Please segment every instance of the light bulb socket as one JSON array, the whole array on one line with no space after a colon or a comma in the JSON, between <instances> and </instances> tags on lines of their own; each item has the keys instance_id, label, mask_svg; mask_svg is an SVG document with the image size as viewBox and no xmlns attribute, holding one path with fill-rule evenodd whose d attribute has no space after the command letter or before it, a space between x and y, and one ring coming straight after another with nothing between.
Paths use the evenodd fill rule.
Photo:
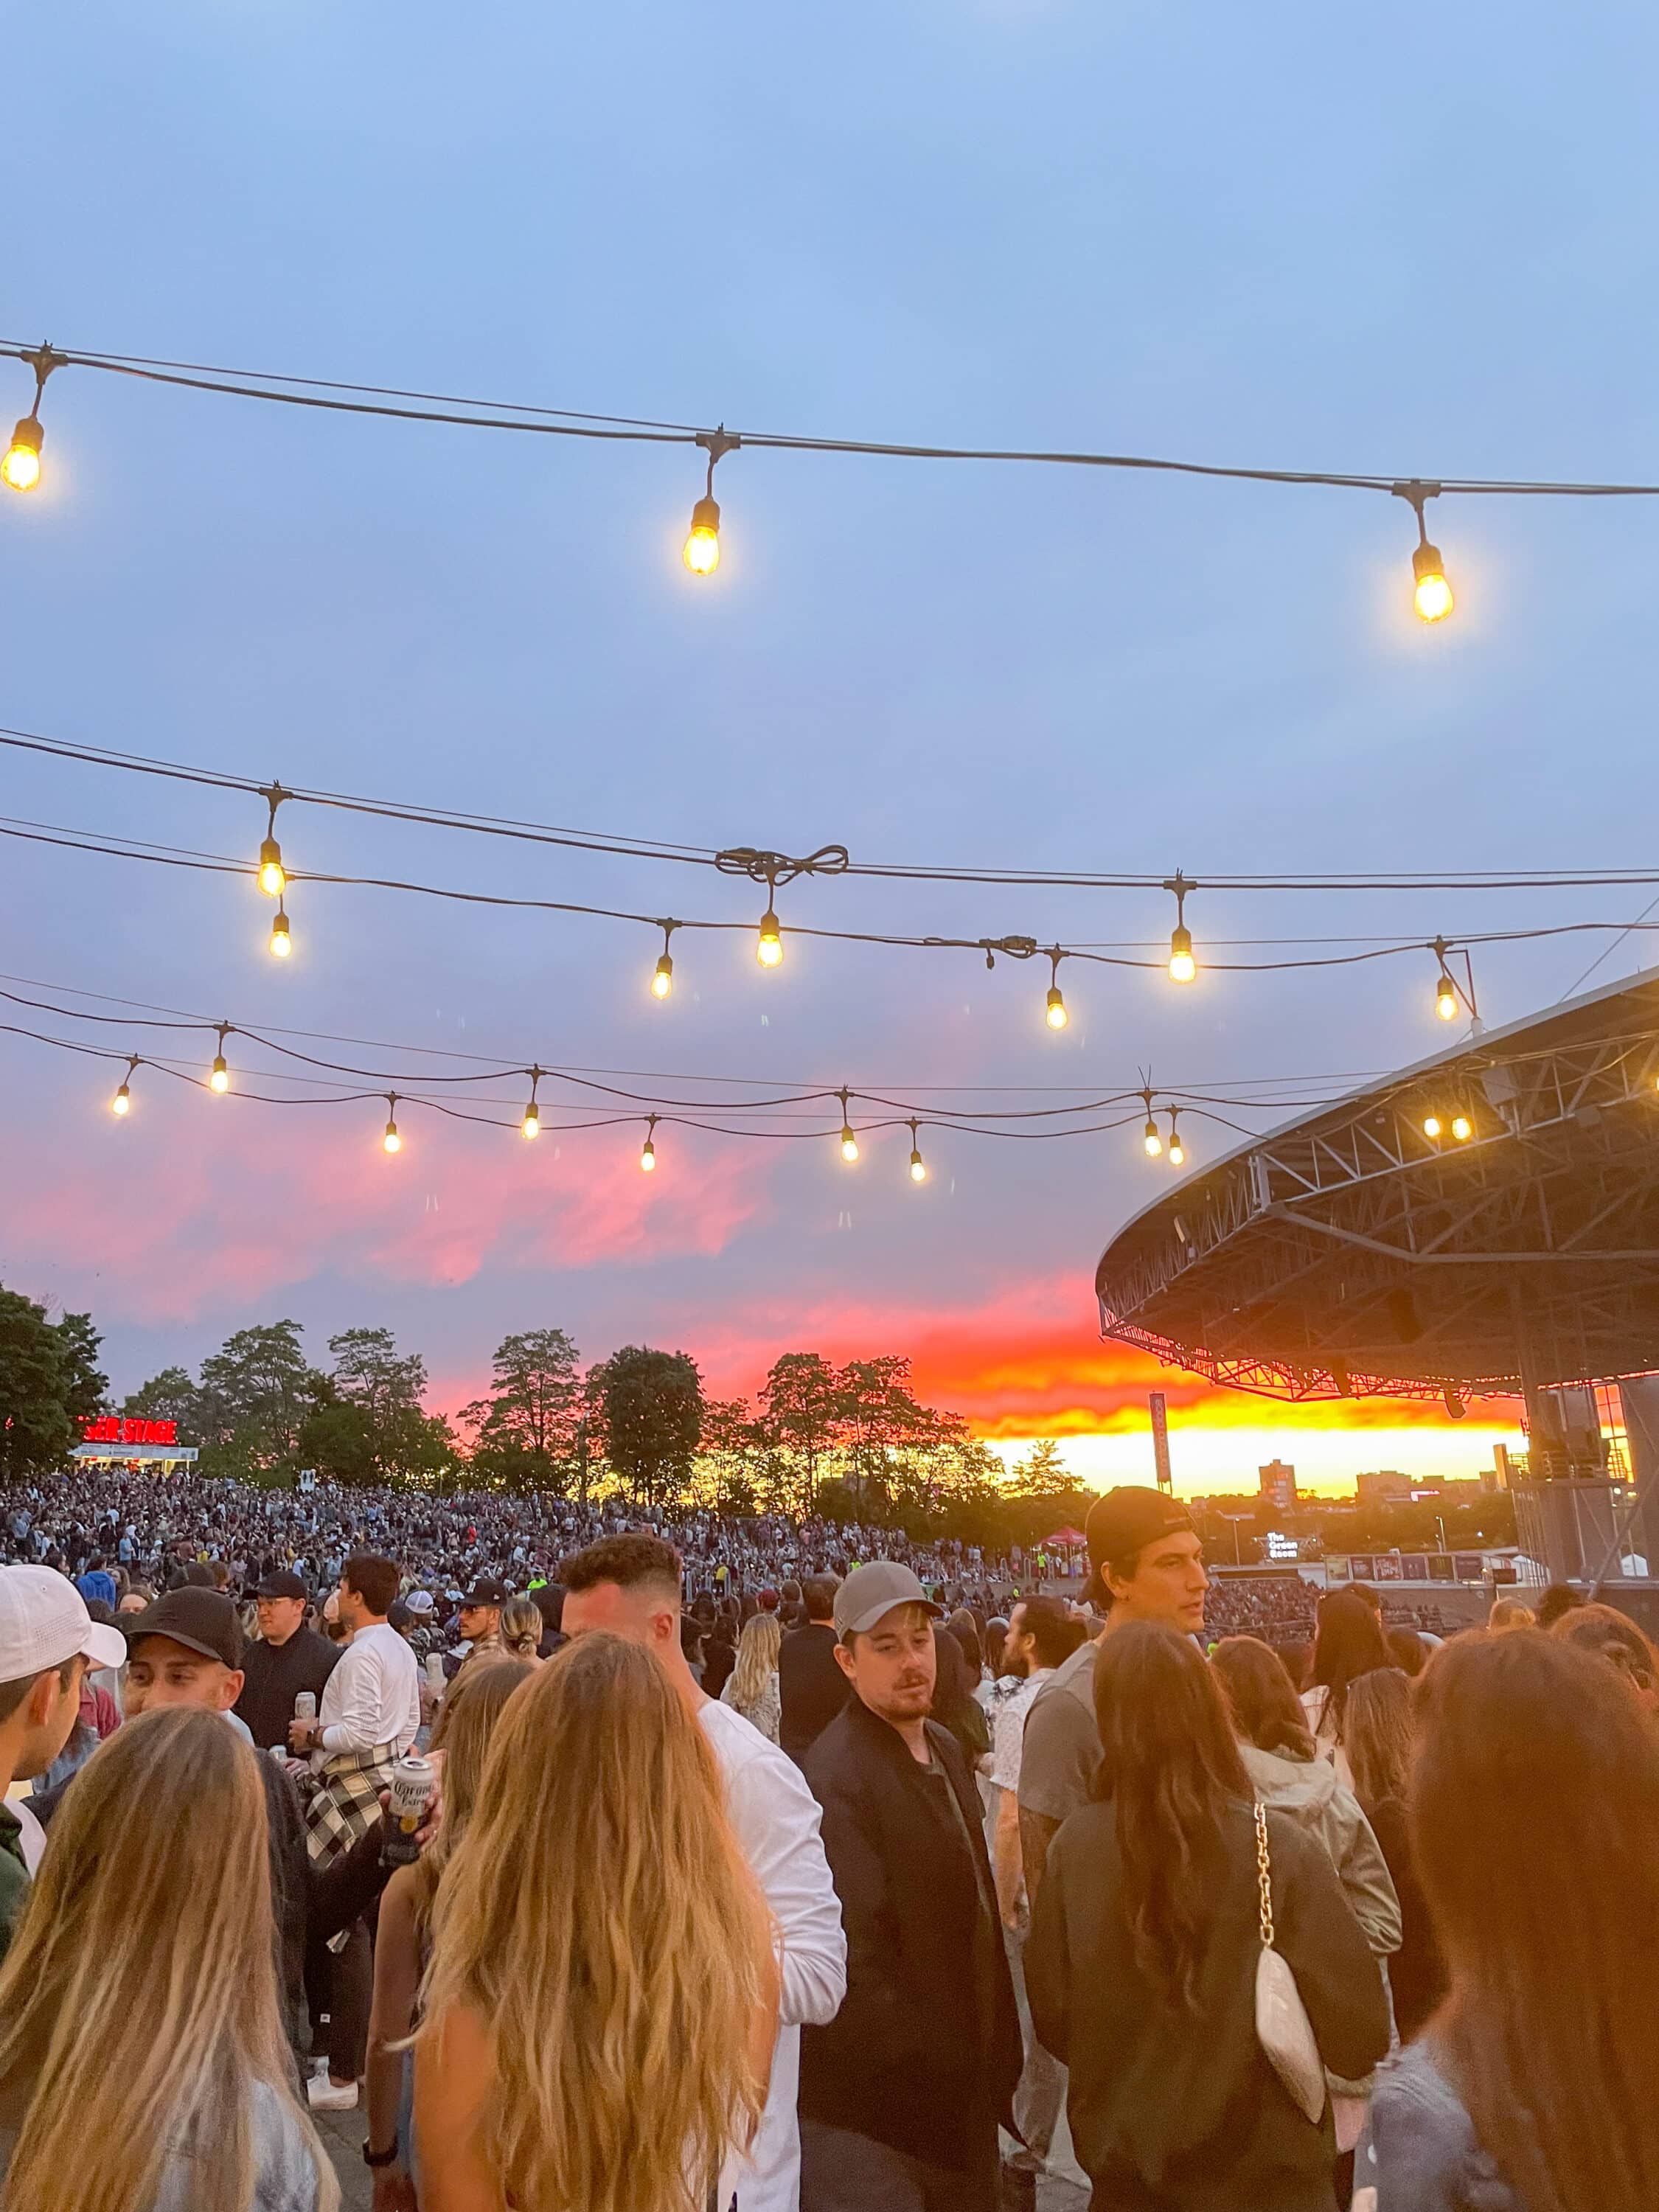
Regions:
<instances>
[{"instance_id":1,"label":"light bulb socket","mask_svg":"<svg viewBox=\"0 0 1659 2212\"><path fill-rule=\"evenodd\" d=\"M1444 569L1441 554L1437 547L1425 539L1413 552L1413 580L1419 584L1429 579L1444 580Z\"/></svg>"},{"instance_id":2,"label":"light bulb socket","mask_svg":"<svg viewBox=\"0 0 1659 2212\"><path fill-rule=\"evenodd\" d=\"M718 536L720 514L718 503L712 495L706 495L696 501L692 512L690 529L693 533L700 532Z\"/></svg>"},{"instance_id":3,"label":"light bulb socket","mask_svg":"<svg viewBox=\"0 0 1659 2212\"><path fill-rule=\"evenodd\" d=\"M11 441L12 449L22 448L39 456L42 447L44 434L43 427L36 416L32 414L19 420L15 428Z\"/></svg>"},{"instance_id":4,"label":"light bulb socket","mask_svg":"<svg viewBox=\"0 0 1659 2212\"><path fill-rule=\"evenodd\" d=\"M1193 955L1193 939L1189 929L1182 923L1178 923L1171 933L1171 958L1191 958Z\"/></svg>"}]
</instances>

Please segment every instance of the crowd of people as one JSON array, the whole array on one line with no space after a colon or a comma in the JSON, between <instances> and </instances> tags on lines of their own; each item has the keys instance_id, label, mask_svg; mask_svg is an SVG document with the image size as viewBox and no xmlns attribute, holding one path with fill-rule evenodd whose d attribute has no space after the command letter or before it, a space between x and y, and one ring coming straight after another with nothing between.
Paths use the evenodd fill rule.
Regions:
<instances>
[{"instance_id":1,"label":"crowd of people","mask_svg":"<svg viewBox=\"0 0 1659 2212\"><path fill-rule=\"evenodd\" d=\"M239 1495L214 1525L182 1528L181 1497L9 1500L13 1560L0 1582L0 2212L334 2212L339 2189L313 2115L364 2107L375 2212L996 2212L1033 2205L1045 2174L1078 2181L1106 2212L1650 2212L1658 2203L1659 1658L1631 1620L1562 1590L1442 1644L1390 1623L1363 1586L1327 1593L1302 1638L1275 1618L1220 1636L1197 1531L1173 1499L1134 1487L1111 1492L1088 1515L1089 1579L1078 1602L805 1539L742 1559L678 1547L678 1527L577 1523L558 1549L556 1503L462 1519L451 1501L346 1522L336 1500Z\"/></svg>"}]
</instances>

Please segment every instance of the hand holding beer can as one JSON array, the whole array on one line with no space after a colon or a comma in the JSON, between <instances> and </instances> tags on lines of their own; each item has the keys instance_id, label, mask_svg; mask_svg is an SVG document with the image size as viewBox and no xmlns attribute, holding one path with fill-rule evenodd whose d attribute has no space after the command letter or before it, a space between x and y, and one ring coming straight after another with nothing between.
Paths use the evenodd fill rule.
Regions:
<instances>
[{"instance_id":1,"label":"hand holding beer can","mask_svg":"<svg viewBox=\"0 0 1659 2212\"><path fill-rule=\"evenodd\" d=\"M384 1866L396 1867L413 1864L421 1855L416 1835L424 1823L435 1791L437 1774L430 1759L411 1752L399 1759L392 1771L388 1816L392 1827L383 1844L380 1856Z\"/></svg>"},{"instance_id":2,"label":"hand holding beer can","mask_svg":"<svg viewBox=\"0 0 1659 2212\"><path fill-rule=\"evenodd\" d=\"M296 1694L295 1701L294 1718L309 1722L316 1718L318 1709L317 1693L307 1691L301 1691Z\"/></svg>"}]
</instances>

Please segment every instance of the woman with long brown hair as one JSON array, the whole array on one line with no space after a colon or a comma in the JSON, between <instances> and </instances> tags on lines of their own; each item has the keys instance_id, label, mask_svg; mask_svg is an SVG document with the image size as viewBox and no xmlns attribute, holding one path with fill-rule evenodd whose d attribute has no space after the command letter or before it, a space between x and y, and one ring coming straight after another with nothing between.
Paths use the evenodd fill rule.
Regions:
<instances>
[{"instance_id":1,"label":"woman with long brown hair","mask_svg":"<svg viewBox=\"0 0 1659 2212\"><path fill-rule=\"evenodd\" d=\"M368 2035L367 2075L368 2128L367 2148L374 2166L374 2212L412 2212L416 2200L406 2094L408 2063L406 2041L415 2025L419 1985L429 1956L432 1913L442 1872L465 1832L477 1798L490 1739L507 1701L536 1671L532 1662L495 1656L462 1669L445 1698L430 1747L442 1760L442 1814L438 1833L416 1862L393 1873L380 1899L374 1954L374 1995Z\"/></svg>"},{"instance_id":2,"label":"woman with long brown hair","mask_svg":"<svg viewBox=\"0 0 1659 2212\"><path fill-rule=\"evenodd\" d=\"M512 1698L495 1729L473 1815L441 1883L416 2053L416 2125L424 2212L702 2212L729 2148L747 2142L764 2105L777 2014L777 1977L766 1905L726 1818L719 1771L704 1733L649 1650L596 1630L576 1638Z\"/></svg>"},{"instance_id":3,"label":"woman with long brown hair","mask_svg":"<svg viewBox=\"0 0 1659 2212\"><path fill-rule=\"evenodd\" d=\"M1281 2085L1257 2039L1254 1996L1261 1938L1257 1836L1253 1796L1220 1689L1191 1639L1153 1623L1133 1623L1103 1638L1095 1667L1095 1708L1103 1749L1094 1802L1066 1820L1051 1845L1036 1904L1024 1970L1038 2039L1070 2068L1068 2106L1076 2151L1093 2185L1093 2212L1330 2212L1335 2149L1328 2118L1310 2123ZM1388 2011L1381 1977L1323 1849L1278 1813L1265 1814L1276 1946L1292 1970L1325 2063L1352 2079L1364 2075L1388 2049Z\"/></svg>"},{"instance_id":4,"label":"woman with long brown hair","mask_svg":"<svg viewBox=\"0 0 1659 2212\"><path fill-rule=\"evenodd\" d=\"M1301 1698L1319 1748L1331 1757L1344 1783L1352 1784L1345 1736L1346 1709L1352 1683L1369 1671L1394 1665L1377 1612L1352 1590L1339 1589L1320 1599L1310 1686Z\"/></svg>"},{"instance_id":5,"label":"woman with long brown hair","mask_svg":"<svg viewBox=\"0 0 1659 2212\"><path fill-rule=\"evenodd\" d=\"M58 1811L33 1891L0 1978L0 2202L7 2212L332 2212L339 2199L332 2170L295 2094L295 2071L279 2011L273 1948L265 1797L256 1756L217 1714L176 1707L131 1719L86 1763Z\"/></svg>"},{"instance_id":6,"label":"woman with long brown hair","mask_svg":"<svg viewBox=\"0 0 1659 2212\"><path fill-rule=\"evenodd\" d=\"M1659 1742L1650 1720L1605 1661L1541 1634L1459 1637L1436 1656L1414 1692L1418 1729L1409 1817L1419 1872L1450 1972L1450 1991L1424 2035L1380 2078L1357 2178L1382 2209L1404 2205L1430 2212L1477 2203L1484 2212L1651 2212L1659 2203Z\"/></svg>"},{"instance_id":7,"label":"woman with long brown hair","mask_svg":"<svg viewBox=\"0 0 1659 2212\"><path fill-rule=\"evenodd\" d=\"M1376 1669L1357 1680L1351 1687L1346 1719L1346 1735L1356 1792L1383 1855L1400 1905L1401 1941L1388 1966L1396 2025L1401 2040L1409 2042L1419 2033L1444 1994L1445 1972L1412 1852L1406 1808L1414 1735L1410 1682L1402 1669Z\"/></svg>"}]
</instances>

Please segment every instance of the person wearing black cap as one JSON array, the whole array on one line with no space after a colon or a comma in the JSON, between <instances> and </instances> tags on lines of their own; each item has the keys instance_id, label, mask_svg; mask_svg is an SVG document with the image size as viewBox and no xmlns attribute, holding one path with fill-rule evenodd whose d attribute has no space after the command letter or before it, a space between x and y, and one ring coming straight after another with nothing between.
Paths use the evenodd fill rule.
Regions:
<instances>
[{"instance_id":1,"label":"person wearing black cap","mask_svg":"<svg viewBox=\"0 0 1659 2212\"><path fill-rule=\"evenodd\" d=\"M244 1657L244 1684L234 1707L261 1750L286 1746L297 1694L310 1692L319 1699L341 1656L341 1649L304 1625L308 1594L301 1577L285 1570L265 1576L256 1590L260 1638L247 1647Z\"/></svg>"},{"instance_id":2,"label":"person wearing black cap","mask_svg":"<svg viewBox=\"0 0 1659 2212\"><path fill-rule=\"evenodd\" d=\"M459 1625L461 1636L470 1646L461 1664L465 1665L476 1660L503 1656L504 1649L501 1633L501 1611L510 1595L503 1583L491 1577L479 1576L461 1600Z\"/></svg>"},{"instance_id":3,"label":"person wearing black cap","mask_svg":"<svg viewBox=\"0 0 1659 2212\"><path fill-rule=\"evenodd\" d=\"M1127 1485L1115 1488L1097 1501L1086 1518L1085 1536L1092 1571L1083 1595L1106 1615L1105 1634L1131 1621L1151 1620L1188 1636L1202 1633L1207 1578L1202 1564L1200 1542L1187 1510L1159 1490ZM1024 1734L1018 1796L1022 1855L1028 1893L1034 1902L1049 1844L1063 1820L1086 1802L1102 1752L1092 1696L1098 1638L1085 1644L1058 1669L1030 1708Z\"/></svg>"},{"instance_id":4,"label":"person wearing black cap","mask_svg":"<svg viewBox=\"0 0 1659 2212\"><path fill-rule=\"evenodd\" d=\"M833 2021L804 2030L800 2081L803 2212L992 2212L998 2188L997 2120L1008 2111L1022 2062L1021 2038L972 1771L949 1731L929 1718L937 1663L932 1622L939 1613L908 1565L883 1560L856 1569L836 1593L836 1657L854 1693L805 1754L804 1773L823 1808L823 1842L842 1906L848 1942L848 1995Z\"/></svg>"}]
</instances>

